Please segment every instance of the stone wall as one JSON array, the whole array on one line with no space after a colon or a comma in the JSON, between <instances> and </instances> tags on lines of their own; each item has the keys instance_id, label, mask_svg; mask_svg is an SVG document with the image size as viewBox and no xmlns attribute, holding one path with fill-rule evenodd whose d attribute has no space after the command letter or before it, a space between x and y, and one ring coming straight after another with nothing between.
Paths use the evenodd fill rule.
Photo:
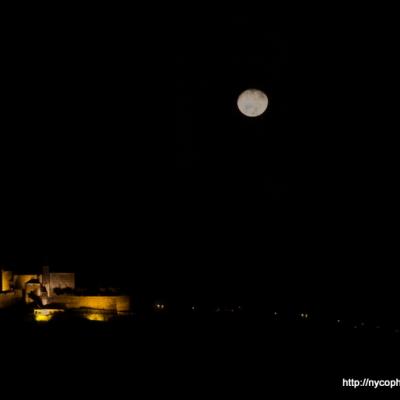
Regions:
<instances>
[{"instance_id":1,"label":"stone wall","mask_svg":"<svg viewBox=\"0 0 400 400\"><path fill-rule=\"evenodd\" d=\"M14 290L16 291L6 292L0 292L0 309L2 308L6 308L14 305L23 300L22 291L20 290Z\"/></svg>"},{"instance_id":2,"label":"stone wall","mask_svg":"<svg viewBox=\"0 0 400 400\"><path fill-rule=\"evenodd\" d=\"M25 286L27 282L33 279L37 279L40 277L36 274L25 274L21 275L14 275L14 288L16 289L20 289L25 290Z\"/></svg>"},{"instance_id":3,"label":"stone wall","mask_svg":"<svg viewBox=\"0 0 400 400\"><path fill-rule=\"evenodd\" d=\"M60 289L69 288L74 289L75 287L75 274L73 273L50 273L50 291L49 295L51 296L55 293L53 292L55 288L62 288Z\"/></svg>"},{"instance_id":4,"label":"stone wall","mask_svg":"<svg viewBox=\"0 0 400 400\"><path fill-rule=\"evenodd\" d=\"M66 308L72 309L87 308L101 310L115 311L119 313L129 312L131 308L130 300L130 296L85 296L61 295L59 296L53 296L49 299L49 303L57 303L64 304Z\"/></svg>"}]
</instances>

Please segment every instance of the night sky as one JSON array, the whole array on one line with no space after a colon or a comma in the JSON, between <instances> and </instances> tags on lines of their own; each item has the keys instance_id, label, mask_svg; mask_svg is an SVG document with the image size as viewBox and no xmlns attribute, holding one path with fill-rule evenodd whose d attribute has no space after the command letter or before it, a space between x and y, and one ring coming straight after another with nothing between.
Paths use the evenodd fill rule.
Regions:
<instances>
[{"instance_id":1,"label":"night sky","mask_svg":"<svg viewBox=\"0 0 400 400\"><path fill-rule=\"evenodd\" d=\"M27 271L48 261L53 269L77 271L86 282L94 272L98 280L129 287L134 293L172 296L176 299L209 298L294 304L307 303L316 308L342 308L370 314L389 313L398 306L397 284L393 278L397 264L395 235L398 203L395 105L388 98L398 85L390 34L381 39L361 27L357 32L319 27L308 31L273 25L267 15L242 11L219 16L210 15L149 21L144 25L112 22L85 16L68 19L60 16L40 23L21 16L7 27L3 52L2 114L0 148L1 263ZM251 86L266 91L271 105L262 117L249 120L236 109L237 95Z\"/></svg>"}]
</instances>

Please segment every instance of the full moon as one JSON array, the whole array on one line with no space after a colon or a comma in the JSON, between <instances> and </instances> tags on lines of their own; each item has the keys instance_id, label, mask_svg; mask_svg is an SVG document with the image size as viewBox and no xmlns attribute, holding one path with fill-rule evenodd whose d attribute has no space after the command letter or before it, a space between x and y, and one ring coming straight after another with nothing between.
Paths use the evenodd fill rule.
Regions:
<instances>
[{"instance_id":1,"label":"full moon","mask_svg":"<svg viewBox=\"0 0 400 400\"><path fill-rule=\"evenodd\" d=\"M257 117L263 114L266 110L268 106L268 98L266 94L260 90L256 89L248 89L241 93L237 101L237 105L241 113L248 117Z\"/></svg>"}]
</instances>

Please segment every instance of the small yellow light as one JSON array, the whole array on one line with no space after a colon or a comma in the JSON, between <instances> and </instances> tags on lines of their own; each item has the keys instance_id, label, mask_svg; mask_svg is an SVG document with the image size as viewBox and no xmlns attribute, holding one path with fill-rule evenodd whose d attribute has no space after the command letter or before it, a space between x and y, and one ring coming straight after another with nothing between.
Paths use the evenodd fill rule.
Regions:
<instances>
[{"instance_id":1,"label":"small yellow light","mask_svg":"<svg viewBox=\"0 0 400 400\"><path fill-rule=\"evenodd\" d=\"M106 320L105 316L99 313L87 313L89 314L85 314L85 318L91 321L100 321L102 322L106 321Z\"/></svg>"},{"instance_id":2,"label":"small yellow light","mask_svg":"<svg viewBox=\"0 0 400 400\"><path fill-rule=\"evenodd\" d=\"M47 322L51 320L54 316L56 314L65 311L62 309L35 309L34 312L34 317L36 321L41 322Z\"/></svg>"},{"instance_id":3,"label":"small yellow light","mask_svg":"<svg viewBox=\"0 0 400 400\"><path fill-rule=\"evenodd\" d=\"M38 322L47 322L51 320L52 316L52 315L35 314L35 320Z\"/></svg>"}]
</instances>

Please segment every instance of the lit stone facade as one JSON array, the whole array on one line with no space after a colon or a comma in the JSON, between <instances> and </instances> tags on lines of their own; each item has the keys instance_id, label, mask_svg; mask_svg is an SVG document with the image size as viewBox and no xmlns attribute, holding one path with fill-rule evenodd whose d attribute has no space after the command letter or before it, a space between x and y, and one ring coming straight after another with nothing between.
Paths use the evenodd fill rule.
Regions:
<instances>
[{"instance_id":1,"label":"lit stone facade","mask_svg":"<svg viewBox=\"0 0 400 400\"><path fill-rule=\"evenodd\" d=\"M97 321L106 321L113 317L123 315L129 314L131 307L130 297L122 295L78 295L74 294L75 284L75 273L68 273L50 272L48 267L44 267L41 274L15 274L11 271L1 270L0 308L5 308L13 305L19 302L32 303L36 305L34 314L36 321L47 321L51 319L60 312L67 310L75 310L82 316L87 319ZM57 289L71 289L70 293L58 294Z\"/></svg>"}]
</instances>

